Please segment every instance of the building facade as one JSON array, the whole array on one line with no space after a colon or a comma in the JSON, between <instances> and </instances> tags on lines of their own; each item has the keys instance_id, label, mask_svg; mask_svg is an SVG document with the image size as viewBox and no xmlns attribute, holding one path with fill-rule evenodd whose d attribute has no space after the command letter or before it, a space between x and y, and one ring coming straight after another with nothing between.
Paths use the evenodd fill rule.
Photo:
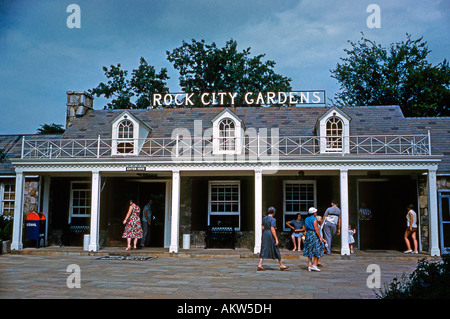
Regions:
<instances>
[{"instance_id":1,"label":"building facade","mask_svg":"<svg viewBox=\"0 0 450 319\"><path fill-rule=\"evenodd\" d=\"M277 229L285 240L282 244L289 242L289 228L284 224L300 213L304 216L312 205L322 214L333 199L338 200L342 215L342 234L347 234L348 226L357 229L357 246L361 249L384 249L404 250L403 234L406 227L406 206L414 204L419 217L419 249L438 256L450 246L449 211L450 168L449 137L450 118L405 118L398 106L346 107L216 107L162 108L143 110L93 110L93 97L82 90L68 93L66 131L63 135L43 136L21 136L8 151L8 160L14 168L14 174L8 177L14 187L14 227L12 249L24 248L23 227L26 176L35 177L40 190L38 207L47 217L47 241L56 244L73 244L77 239L64 236L79 228L90 235L89 251L96 251L105 246L122 245L123 220L130 198L142 206L152 197L154 204L154 219L151 242L153 246L166 247L172 252L178 252L184 234L190 234L190 246L204 247L205 230L208 225L234 227L237 233L237 246L249 248L259 254L261 242L261 220L267 208L273 205L277 210ZM361 221L358 212L363 202L375 215L370 224ZM339 236L333 246L338 247L341 254L350 254L347 236Z\"/></svg>"}]
</instances>

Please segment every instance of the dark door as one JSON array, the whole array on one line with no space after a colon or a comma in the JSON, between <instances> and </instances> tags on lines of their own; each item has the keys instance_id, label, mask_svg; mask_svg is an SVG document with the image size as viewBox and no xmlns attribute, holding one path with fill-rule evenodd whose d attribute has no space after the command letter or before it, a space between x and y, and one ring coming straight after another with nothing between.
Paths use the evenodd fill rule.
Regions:
<instances>
[{"instance_id":1,"label":"dark door","mask_svg":"<svg viewBox=\"0 0 450 319\"><path fill-rule=\"evenodd\" d=\"M394 178L389 180L369 181L359 181L359 204L365 202L368 208L371 210L374 217L371 221L359 221L359 226L360 249L386 250L404 250L405 246L403 236L406 226L406 217L407 211L406 207L410 204L417 204L417 192L416 181L409 178Z\"/></svg>"},{"instance_id":2,"label":"dark door","mask_svg":"<svg viewBox=\"0 0 450 319\"><path fill-rule=\"evenodd\" d=\"M144 182L139 184L139 205L141 209L141 218L145 206L151 197L153 201L152 208L152 220L150 228L150 247L164 247L164 236L165 214L165 190L166 186L164 182Z\"/></svg>"}]
</instances>

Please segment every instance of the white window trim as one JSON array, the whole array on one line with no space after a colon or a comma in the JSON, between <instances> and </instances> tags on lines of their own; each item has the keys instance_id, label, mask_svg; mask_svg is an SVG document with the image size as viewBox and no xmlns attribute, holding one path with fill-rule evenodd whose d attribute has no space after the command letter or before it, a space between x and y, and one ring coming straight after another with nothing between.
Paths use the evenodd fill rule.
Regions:
<instances>
[{"instance_id":1,"label":"white window trim","mask_svg":"<svg viewBox=\"0 0 450 319\"><path fill-rule=\"evenodd\" d=\"M338 109L334 107L324 115L320 120L319 125L320 147L320 153L324 154L325 153L345 153L343 154L349 153L349 136L350 132L349 125L349 118ZM339 118L342 122L342 148L327 148L327 129L326 127L328 120L333 117Z\"/></svg>"},{"instance_id":2,"label":"white window trim","mask_svg":"<svg viewBox=\"0 0 450 319\"><path fill-rule=\"evenodd\" d=\"M120 155L124 156L137 155L138 153L138 141L139 123L131 116L127 113L123 113L120 117L116 119L112 126L112 155ZM119 138L119 129L120 123L124 121L125 119L131 122L133 126L133 137L130 139L125 139ZM124 153L118 152L118 143L126 142L133 143L133 151L129 153Z\"/></svg>"},{"instance_id":3,"label":"white window trim","mask_svg":"<svg viewBox=\"0 0 450 319\"><path fill-rule=\"evenodd\" d=\"M144 122L140 121L133 116L130 112L124 111L117 117L113 120L112 125L111 131L112 143L112 155L127 156L138 156L141 149L148 135L153 129ZM133 137L130 139L119 139L119 124L124 120L129 120L133 125ZM118 142L128 142L133 143L133 151L129 153L121 153L117 151Z\"/></svg>"},{"instance_id":4,"label":"white window trim","mask_svg":"<svg viewBox=\"0 0 450 319\"><path fill-rule=\"evenodd\" d=\"M337 116L333 116L328 118L325 124L325 130L326 142L325 151L328 152L337 152L341 153L343 149L344 144L343 141L344 123L341 117ZM328 124L331 119L337 119L337 121L340 121L342 126L340 135L328 135ZM332 139L330 138L336 139L341 138L340 147L329 147L329 139Z\"/></svg>"},{"instance_id":5,"label":"white window trim","mask_svg":"<svg viewBox=\"0 0 450 319\"><path fill-rule=\"evenodd\" d=\"M241 192L240 181L238 180L227 180L219 181L221 180L217 181L209 181L208 186L208 227L210 224L210 217L211 215L215 216L226 215L235 216L239 216L239 220L238 227L234 229L238 232L241 228ZM211 210L211 186L213 185L237 185L238 187L238 212L231 213L213 212Z\"/></svg>"},{"instance_id":6,"label":"white window trim","mask_svg":"<svg viewBox=\"0 0 450 319\"><path fill-rule=\"evenodd\" d=\"M0 215L3 215L4 213L4 209L5 199L4 197L5 193L5 185L12 185L12 189L15 194L15 183L13 182L4 182L0 183ZM8 202L12 202L14 208L14 200L7 200Z\"/></svg>"},{"instance_id":7,"label":"white window trim","mask_svg":"<svg viewBox=\"0 0 450 319\"><path fill-rule=\"evenodd\" d=\"M286 185L289 184L312 184L314 188L314 207L317 207L317 184L316 180L284 180L283 183L283 230L286 231L290 230L290 228L286 226L286 221L287 223L286 216L287 214L291 215L299 213L302 214L302 218L303 220L308 213L308 211L288 212L287 213L286 206Z\"/></svg>"},{"instance_id":8,"label":"white window trim","mask_svg":"<svg viewBox=\"0 0 450 319\"><path fill-rule=\"evenodd\" d=\"M91 184L91 181L71 181L70 191L70 195L69 214L69 224L71 223L72 219L72 218L85 217L89 217L92 215L90 214L78 214L74 215L73 212L73 196L74 190L79 190L92 192L92 188L91 187L87 188L74 188L74 184L82 184L80 183L87 184ZM89 207L90 210L92 206L87 206L85 207Z\"/></svg>"},{"instance_id":9,"label":"white window trim","mask_svg":"<svg viewBox=\"0 0 450 319\"><path fill-rule=\"evenodd\" d=\"M213 124L213 154L234 154L238 155L241 154L242 143L243 137L243 130L241 120L234 115L233 113L226 109L214 119ZM235 146L234 150L221 150L219 146L220 146L220 132L219 125L224 119L228 119L234 122L235 127L234 134L235 141L234 146Z\"/></svg>"}]
</instances>

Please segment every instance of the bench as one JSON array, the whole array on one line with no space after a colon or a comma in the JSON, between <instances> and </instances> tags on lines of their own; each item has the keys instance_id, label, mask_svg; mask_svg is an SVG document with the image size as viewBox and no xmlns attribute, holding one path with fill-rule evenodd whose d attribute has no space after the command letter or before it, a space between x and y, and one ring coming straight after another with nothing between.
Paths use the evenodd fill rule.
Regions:
<instances>
[{"instance_id":1,"label":"bench","mask_svg":"<svg viewBox=\"0 0 450 319\"><path fill-rule=\"evenodd\" d=\"M74 245L78 246L83 244L83 235L85 234L89 234L90 232L90 226L78 225L73 225L69 224L63 231L61 235L61 245L65 245L67 246Z\"/></svg>"},{"instance_id":2,"label":"bench","mask_svg":"<svg viewBox=\"0 0 450 319\"><path fill-rule=\"evenodd\" d=\"M205 244L206 244L205 248L212 248L216 242L221 244L221 246L231 246L235 250L236 235L234 227L226 227L212 226L208 226L205 237Z\"/></svg>"}]
</instances>

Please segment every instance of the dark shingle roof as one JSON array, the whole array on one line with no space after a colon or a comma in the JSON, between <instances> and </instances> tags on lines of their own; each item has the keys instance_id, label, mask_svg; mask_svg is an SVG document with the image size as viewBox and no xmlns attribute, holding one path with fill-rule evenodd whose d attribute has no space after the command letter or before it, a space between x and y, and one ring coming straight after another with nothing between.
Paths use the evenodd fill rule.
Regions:
<instances>
[{"instance_id":1,"label":"dark shingle roof","mask_svg":"<svg viewBox=\"0 0 450 319\"><path fill-rule=\"evenodd\" d=\"M442 172L450 172L450 117L436 118L405 118L399 106L361 106L339 108L350 117L350 135L398 135L427 134L430 130L433 155L444 155L438 170ZM316 135L315 129L318 118L324 114L330 108L324 107L310 106L312 107L246 107L228 108L242 120L246 129L253 128L257 130L265 127L269 133L271 128L279 128L279 136L309 136ZM194 121L201 120L204 131L212 126L211 120L226 108L224 107L203 107L201 108L169 108L142 110L128 110L131 114L151 127L150 137L171 137L173 131L178 128L186 128L194 135ZM111 138L111 124L117 116L121 114L124 110L90 110L82 117L76 118L71 126L67 128L62 138L67 139L96 139L99 135L103 138ZM40 139L46 137L37 135ZM20 140L19 144L19 152L20 157Z\"/></svg>"},{"instance_id":2,"label":"dark shingle roof","mask_svg":"<svg viewBox=\"0 0 450 319\"><path fill-rule=\"evenodd\" d=\"M19 134L17 135L0 135L0 148L6 155L6 160L0 163L0 175L11 175L15 174L15 170L10 161L13 158L21 158L21 149L22 145L21 140L24 135L26 139L39 140L43 140L50 139L61 138L62 134L47 134L43 135L35 134Z\"/></svg>"}]
</instances>

